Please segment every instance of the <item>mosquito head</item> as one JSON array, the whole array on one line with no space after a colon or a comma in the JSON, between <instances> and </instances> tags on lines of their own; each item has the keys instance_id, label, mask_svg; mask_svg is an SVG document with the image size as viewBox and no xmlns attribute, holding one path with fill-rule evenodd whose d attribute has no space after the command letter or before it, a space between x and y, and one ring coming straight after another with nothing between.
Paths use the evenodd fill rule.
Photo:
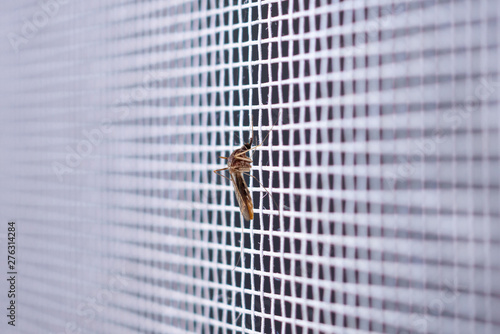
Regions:
<instances>
[{"instance_id":1,"label":"mosquito head","mask_svg":"<svg viewBox=\"0 0 500 334\"><path fill-rule=\"evenodd\" d=\"M242 148L242 149L244 148L246 150L250 150L252 146L253 139L253 135L252 138L251 136L249 142L245 143L244 144Z\"/></svg>"}]
</instances>

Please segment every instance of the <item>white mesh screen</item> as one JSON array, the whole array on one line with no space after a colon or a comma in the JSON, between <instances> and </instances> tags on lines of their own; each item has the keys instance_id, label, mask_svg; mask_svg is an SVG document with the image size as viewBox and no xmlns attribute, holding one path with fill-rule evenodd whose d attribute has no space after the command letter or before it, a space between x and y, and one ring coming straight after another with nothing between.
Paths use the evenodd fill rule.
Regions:
<instances>
[{"instance_id":1,"label":"white mesh screen","mask_svg":"<svg viewBox=\"0 0 500 334\"><path fill-rule=\"evenodd\" d=\"M25 0L0 3L0 72L0 149L0 219L2 259L7 259L7 221L17 221L17 327L9 326L4 315L1 333L462 333L500 333L499 122L499 5L497 0L437 1L358 0L354 1L109 1ZM253 178L247 177L255 208L255 219L249 222L242 219L231 183L212 172L226 166L222 159L248 140L251 120L254 125L254 144L260 144L275 124L269 136L253 157ZM8 306L6 279L0 280L0 305ZM7 273L7 260L2 260L2 275ZM239 262L241 241L245 250Z\"/></svg>"}]
</instances>

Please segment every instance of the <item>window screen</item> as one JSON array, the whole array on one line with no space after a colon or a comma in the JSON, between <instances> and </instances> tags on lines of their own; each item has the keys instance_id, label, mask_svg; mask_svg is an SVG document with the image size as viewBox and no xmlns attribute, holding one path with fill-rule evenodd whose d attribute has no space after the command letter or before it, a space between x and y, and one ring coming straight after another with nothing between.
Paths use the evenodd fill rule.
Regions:
<instances>
[{"instance_id":1,"label":"window screen","mask_svg":"<svg viewBox=\"0 0 500 334\"><path fill-rule=\"evenodd\" d=\"M4 314L12 299L16 306L15 328L4 315L1 333L398 333L496 333L500 331L499 125L499 6L497 0L437 1L397 0L309 1L121 1L26 0L1 2L0 103L1 248L3 273L8 278L8 222L16 222L16 297L6 297L11 285L5 278L0 285ZM212 173L227 166L224 159L253 136L252 171L245 177L256 213L252 221L243 220L227 171Z\"/></svg>"}]
</instances>

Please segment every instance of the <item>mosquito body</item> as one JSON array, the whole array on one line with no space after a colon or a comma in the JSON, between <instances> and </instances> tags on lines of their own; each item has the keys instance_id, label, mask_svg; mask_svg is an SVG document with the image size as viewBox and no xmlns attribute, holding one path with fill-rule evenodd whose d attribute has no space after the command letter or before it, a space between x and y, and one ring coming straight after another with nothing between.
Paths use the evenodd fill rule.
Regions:
<instances>
[{"instance_id":1,"label":"mosquito body","mask_svg":"<svg viewBox=\"0 0 500 334\"><path fill-rule=\"evenodd\" d=\"M253 203L251 195L243 176L243 173L252 171L252 160L246 153L252 150L253 132L253 127L252 132L249 142L245 143L241 148L237 149L228 157L219 157L226 160L227 160L227 167L222 169L215 170L214 172L219 175L225 177L217 172L228 170L230 175L230 181L232 182L241 213L246 220L253 220L254 215L253 208Z\"/></svg>"}]
</instances>

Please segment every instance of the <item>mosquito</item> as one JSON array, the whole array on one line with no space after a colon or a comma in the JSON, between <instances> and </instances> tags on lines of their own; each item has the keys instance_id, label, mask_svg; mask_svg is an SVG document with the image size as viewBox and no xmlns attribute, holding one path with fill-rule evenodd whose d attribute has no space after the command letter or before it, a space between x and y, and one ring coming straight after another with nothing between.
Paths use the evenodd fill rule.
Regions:
<instances>
[{"instance_id":1,"label":"mosquito","mask_svg":"<svg viewBox=\"0 0 500 334\"><path fill-rule=\"evenodd\" d=\"M228 170L230 175L229 179L233 185L241 213L246 220L253 220L254 216L252 197L243 176L243 173L252 171L252 159L245 154L250 151L251 151L253 138L253 128L252 126L251 136L249 142L244 144L241 148L237 149L228 157L224 157L220 156L221 159L227 160L227 167L213 171L219 175L228 179L226 176L222 175L217 172Z\"/></svg>"},{"instance_id":2,"label":"mosquito","mask_svg":"<svg viewBox=\"0 0 500 334\"><path fill-rule=\"evenodd\" d=\"M227 179L232 183L234 188L236 197L242 214L245 220L253 220L254 216L253 203L251 195L243 176L245 173L256 180L265 190L269 195L277 207L276 203L269 192L255 176L247 173L251 171L253 161L251 157L247 156L247 152L254 150L263 145L266 140L279 119L279 116L278 119L273 125L263 141L259 145L252 147L253 139L253 120L251 120L251 126L249 142L245 143L238 149L234 150L229 157L224 157L220 156L221 159L227 160L227 167L225 168L214 170L214 173ZM242 239L240 255L237 262L238 264L240 260L244 249L243 241ZM230 178L226 177L218 172L225 171L229 171ZM244 232L244 224L241 224L242 232L242 237Z\"/></svg>"},{"instance_id":3,"label":"mosquito","mask_svg":"<svg viewBox=\"0 0 500 334\"><path fill-rule=\"evenodd\" d=\"M218 156L222 159L227 160L227 167L220 169L214 170L214 173L229 180L233 185L241 213L245 220L253 220L254 216L253 203L251 195L243 176L245 173L256 180L265 189L268 194L272 197L268 190L263 186L257 178L250 174L247 173L251 171L253 161L251 156L247 156L247 153L253 150L255 151L258 147L262 146L270 134L279 119L279 115L277 120L273 125L263 141L258 145L252 148L253 138L253 120L251 119L250 139L239 148L233 151L229 157ZM240 254L236 264L233 269L234 271L242 257L244 249L243 239L242 239L240 244L241 246ZM218 173L225 170L229 171L230 178ZM235 322L235 324L243 314L241 311ZM241 225L243 238L244 228L243 222Z\"/></svg>"},{"instance_id":4,"label":"mosquito","mask_svg":"<svg viewBox=\"0 0 500 334\"><path fill-rule=\"evenodd\" d=\"M275 123L271 128L269 132L260 145L252 147L253 139L253 122L252 120L249 142L245 143L238 149L234 150L229 157L218 156L222 159L227 160L227 167L225 168L214 170L214 173L227 179L232 183L234 188L236 197L242 214L245 220L253 220L254 216L253 203L251 195L247 185L244 179L243 174L251 171L253 161L251 157L247 156L247 152L254 150L261 146L262 146L274 127ZM228 170L231 178L228 178L218 172L225 171ZM268 190L262 185L259 180L252 175L246 174L257 180L261 186L265 189L268 194L272 197Z\"/></svg>"}]
</instances>

